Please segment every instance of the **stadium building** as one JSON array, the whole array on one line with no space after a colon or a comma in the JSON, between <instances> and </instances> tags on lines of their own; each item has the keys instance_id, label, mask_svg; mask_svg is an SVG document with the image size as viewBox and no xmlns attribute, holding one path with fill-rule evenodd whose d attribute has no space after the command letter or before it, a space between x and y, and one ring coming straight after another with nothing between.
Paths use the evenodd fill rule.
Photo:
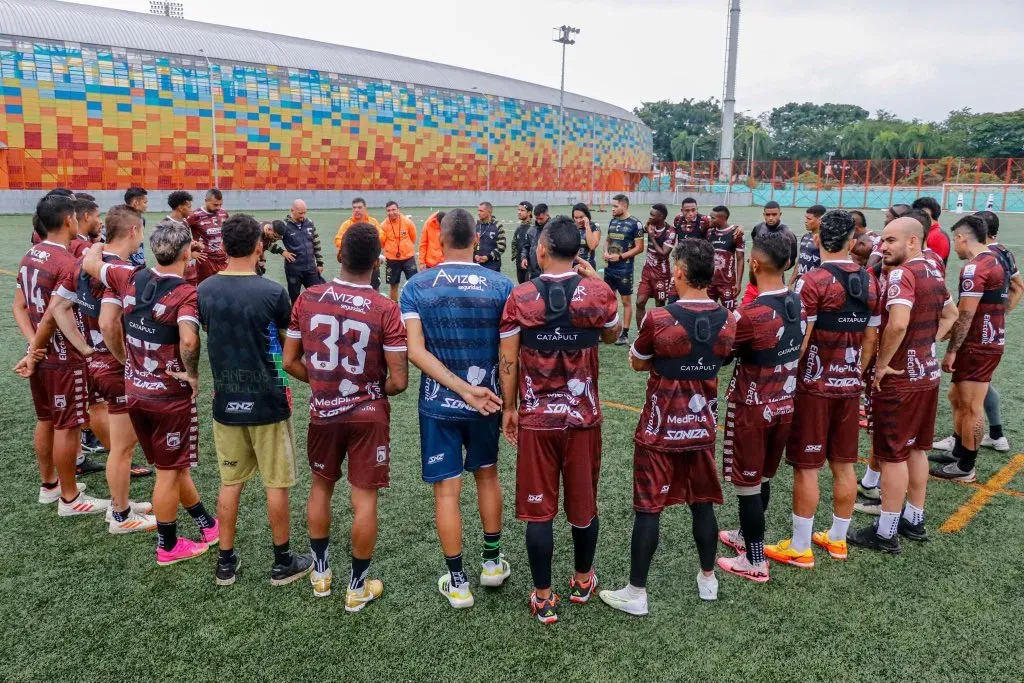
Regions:
<instances>
[{"instance_id":1,"label":"stadium building","mask_svg":"<svg viewBox=\"0 0 1024 683\"><path fill-rule=\"evenodd\" d=\"M211 24L48 0L0 0L0 190L36 190L61 184L83 190L114 190L137 184L151 189L200 188L213 185L230 190L354 190L453 191L548 191L556 189L559 90L481 72L371 51ZM569 92L565 94L564 157L560 188L580 194L625 188L633 174L651 168L652 133L635 115L621 108Z\"/></svg>"}]
</instances>

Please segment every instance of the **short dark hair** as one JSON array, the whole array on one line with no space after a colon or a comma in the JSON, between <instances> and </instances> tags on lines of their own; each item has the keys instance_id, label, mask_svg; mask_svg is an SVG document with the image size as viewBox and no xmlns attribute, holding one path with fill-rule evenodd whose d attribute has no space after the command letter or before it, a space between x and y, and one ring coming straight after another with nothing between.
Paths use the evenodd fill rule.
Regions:
<instances>
[{"instance_id":1,"label":"short dark hair","mask_svg":"<svg viewBox=\"0 0 1024 683\"><path fill-rule=\"evenodd\" d=\"M389 208L392 206L399 207L398 203L392 200L389 200L385 205L385 209Z\"/></svg>"},{"instance_id":2,"label":"short dark hair","mask_svg":"<svg viewBox=\"0 0 1024 683\"><path fill-rule=\"evenodd\" d=\"M94 211L99 211L99 205L94 201L86 199L77 198L73 200L77 220L82 220L85 216L85 215Z\"/></svg>"},{"instance_id":3,"label":"short dark hair","mask_svg":"<svg viewBox=\"0 0 1024 683\"><path fill-rule=\"evenodd\" d=\"M64 187L58 187L50 190L45 196L52 196L56 195L69 197L73 198L75 194L71 189Z\"/></svg>"},{"instance_id":4,"label":"short dark hair","mask_svg":"<svg viewBox=\"0 0 1024 683\"><path fill-rule=\"evenodd\" d=\"M80 199L92 201L96 201L95 196L89 193L85 192L74 192L74 199Z\"/></svg>"},{"instance_id":5,"label":"short dark hair","mask_svg":"<svg viewBox=\"0 0 1024 683\"><path fill-rule=\"evenodd\" d=\"M994 238L997 236L999 229L999 218L997 214L988 210L983 210L975 213L974 215L982 219L986 224L989 238Z\"/></svg>"},{"instance_id":6,"label":"short dark hair","mask_svg":"<svg viewBox=\"0 0 1024 683\"><path fill-rule=\"evenodd\" d=\"M573 215L576 211L579 211L585 215L588 220L592 220L591 213L586 203L580 202L572 206L572 211Z\"/></svg>"},{"instance_id":7,"label":"short dark hair","mask_svg":"<svg viewBox=\"0 0 1024 683\"><path fill-rule=\"evenodd\" d=\"M222 230L223 248L227 255L234 258L244 258L253 254L262 236L262 229L259 222L249 214L234 214L222 223Z\"/></svg>"},{"instance_id":8,"label":"short dark hair","mask_svg":"<svg viewBox=\"0 0 1024 683\"><path fill-rule=\"evenodd\" d=\"M519 207L522 207L532 214L534 210L534 207L532 203L528 201L523 201L518 204Z\"/></svg>"},{"instance_id":9,"label":"short dark hair","mask_svg":"<svg viewBox=\"0 0 1024 683\"><path fill-rule=\"evenodd\" d=\"M664 203L656 203L652 205L652 209L661 213L663 218L668 218L668 210Z\"/></svg>"},{"instance_id":10,"label":"short dark hair","mask_svg":"<svg viewBox=\"0 0 1024 683\"><path fill-rule=\"evenodd\" d=\"M457 208L447 213L441 223L441 229L442 243L454 249L465 249L472 246L476 231L475 220L466 209Z\"/></svg>"},{"instance_id":11,"label":"short dark hair","mask_svg":"<svg viewBox=\"0 0 1024 683\"><path fill-rule=\"evenodd\" d=\"M541 232L540 239L544 242L554 257L564 260L571 260L578 254L580 246L580 236L578 228L570 217L559 214L546 224Z\"/></svg>"},{"instance_id":12,"label":"short dark hair","mask_svg":"<svg viewBox=\"0 0 1024 683\"><path fill-rule=\"evenodd\" d=\"M221 191L217 188L210 188L206 193L205 198L208 199L213 198L219 200L223 200L223 195Z\"/></svg>"},{"instance_id":13,"label":"short dark hair","mask_svg":"<svg viewBox=\"0 0 1024 683\"><path fill-rule=\"evenodd\" d=\"M728 218L731 216L729 208L723 205L719 205L712 208L712 213L720 213L724 214Z\"/></svg>"},{"instance_id":14,"label":"short dark hair","mask_svg":"<svg viewBox=\"0 0 1024 683\"><path fill-rule=\"evenodd\" d=\"M825 215L826 209L823 205L818 204L810 206L806 209L806 213L813 215L819 218Z\"/></svg>"},{"instance_id":15,"label":"short dark hair","mask_svg":"<svg viewBox=\"0 0 1024 683\"><path fill-rule=\"evenodd\" d=\"M189 192L180 190L169 193L167 203L172 210L176 210L180 206L186 203L193 201L193 197Z\"/></svg>"},{"instance_id":16,"label":"short dark hair","mask_svg":"<svg viewBox=\"0 0 1024 683\"><path fill-rule=\"evenodd\" d=\"M361 197L356 197L352 199L351 204L353 206L358 203L360 203L366 206L366 200Z\"/></svg>"},{"instance_id":17,"label":"short dark hair","mask_svg":"<svg viewBox=\"0 0 1024 683\"><path fill-rule=\"evenodd\" d=\"M446 215L447 212L443 211L438 211L436 215L436 219L437 219L439 225Z\"/></svg>"},{"instance_id":18,"label":"short dark hair","mask_svg":"<svg viewBox=\"0 0 1024 683\"><path fill-rule=\"evenodd\" d=\"M818 236L821 247L829 253L836 253L842 250L851 238L855 229L853 218L851 214L844 210L833 210L825 213L821 219L821 225Z\"/></svg>"},{"instance_id":19,"label":"short dark hair","mask_svg":"<svg viewBox=\"0 0 1024 683\"><path fill-rule=\"evenodd\" d=\"M858 216L860 219L861 225L866 228L868 224L865 214L859 210L850 210L849 213L853 216Z\"/></svg>"},{"instance_id":20,"label":"short dark hair","mask_svg":"<svg viewBox=\"0 0 1024 683\"><path fill-rule=\"evenodd\" d=\"M705 289L710 285L714 272L714 263L715 249L708 240L702 240L686 239L677 244L673 251L673 257L675 264L685 264L685 277L688 284L692 287L699 289Z\"/></svg>"},{"instance_id":21,"label":"short dark hair","mask_svg":"<svg viewBox=\"0 0 1024 683\"><path fill-rule=\"evenodd\" d=\"M105 215L106 242L110 243L115 241L126 235L132 225L137 225L141 228L141 223L139 212L127 205L122 204L113 207L108 210Z\"/></svg>"},{"instance_id":22,"label":"short dark hair","mask_svg":"<svg viewBox=\"0 0 1024 683\"><path fill-rule=\"evenodd\" d=\"M493 211L493 205L491 202L487 201L483 201L478 204L478 206L483 206L487 207L488 210Z\"/></svg>"},{"instance_id":23,"label":"short dark hair","mask_svg":"<svg viewBox=\"0 0 1024 683\"><path fill-rule=\"evenodd\" d=\"M35 216L38 220L39 227L48 235L53 232L59 231L63 226L67 218L75 215L75 204L69 195L50 194L42 198L37 204Z\"/></svg>"},{"instance_id":24,"label":"short dark hair","mask_svg":"<svg viewBox=\"0 0 1024 683\"><path fill-rule=\"evenodd\" d=\"M912 209L901 217L908 217L913 218L919 222L922 227L922 241L926 239L929 231L930 231L931 221L926 213L919 209Z\"/></svg>"},{"instance_id":25,"label":"short dark hair","mask_svg":"<svg viewBox=\"0 0 1024 683\"><path fill-rule=\"evenodd\" d=\"M889 210L895 217L902 217L908 215L912 211L912 207L910 205L902 203L898 203L891 206Z\"/></svg>"},{"instance_id":26,"label":"short dark hair","mask_svg":"<svg viewBox=\"0 0 1024 683\"><path fill-rule=\"evenodd\" d=\"M628 197L624 194L619 194L613 195L612 200L615 201L624 202L628 207L630 203Z\"/></svg>"},{"instance_id":27,"label":"short dark hair","mask_svg":"<svg viewBox=\"0 0 1024 683\"><path fill-rule=\"evenodd\" d=\"M124 194L124 203L130 205L134 200L139 199L148 195L148 193L143 187L129 187Z\"/></svg>"},{"instance_id":28,"label":"short dark hair","mask_svg":"<svg viewBox=\"0 0 1024 683\"><path fill-rule=\"evenodd\" d=\"M534 215L536 216L546 214L549 212L549 208L547 204L543 203L538 203L534 208Z\"/></svg>"},{"instance_id":29,"label":"short dark hair","mask_svg":"<svg viewBox=\"0 0 1024 683\"><path fill-rule=\"evenodd\" d=\"M282 237L287 229L285 221L279 219L271 222L271 226L273 231L278 237Z\"/></svg>"},{"instance_id":30,"label":"short dark hair","mask_svg":"<svg viewBox=\"0 0 1024 683\"><path fill-rule=\"evenodd\" d=\"M361 274L369 272L375 268L381 251L379 232L373 225L363 222L358 222L349 227L343 235L340 254L340 260L344 269L352 273Z\"/></svg>"},{"instance_id":31,"label":"short dark hair","mask_svg":"<svg viewBox=\"0 0 1024 683\"><path fill-rule=\"evenodd\" d=\"M941 214L941 209L939 203L932 197L925 196L915 199L911 205L912 209L927 209L931 214L933 220L938 220Z\"/></svg>"},{"instance_id":32,"label":"short dark hair","mask_svg":"<svg viewBox=\"0 0 1024 683\"><path fill-rule=\"evenodd\" d=\"M752 250L766 257L766 263L773 271L782 272L790 261L792 244L790 236L782 232L766 232L755 237Z\"/></svg>"},{"instance_id":33,"label":"short dark hair","mask_svg":"<svg viewBox=\"0 0 1024 683\"><path fill-rule=\"evenodd\" d=\"M772 209L781 209L780 205L777 201L771 200L764 204L763 210Z\"/></svg>"},{"instance_id":34,"label":"short dark hair","mask_svg":"<svg viewBox=\"0 0 1024 683\"><path fill-rule=\"evenodd\" d=\"M688 204L692 204L696 206L698 203L696 199L692 197L687 197L682 200L681 206L684 206Z\"/></svg>"},{"instance_id":35,"label":"short dark hair","mask_svg":"<svg viewBox=\"0 0 1024 683\"><path fill-rule=\"evenodd\" d=\"M963 229L965 234L971 235L974 239L983 244L987 241L988 233L988 228L984 219L976 215L967 215L959 219L952 227L952 232L955 233L959 230Z\"/></svg>"}]
</instances>

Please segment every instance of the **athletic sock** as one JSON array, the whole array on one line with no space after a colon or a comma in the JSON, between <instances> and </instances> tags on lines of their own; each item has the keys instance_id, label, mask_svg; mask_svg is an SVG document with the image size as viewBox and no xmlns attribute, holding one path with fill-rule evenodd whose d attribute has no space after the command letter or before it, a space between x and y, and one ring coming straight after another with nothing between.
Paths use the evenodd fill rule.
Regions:
<instances>
[{"instance_id":1,"label":"athletic sock","mask_svg":"<svg viewBox=\"0 0 1024 683\"><path fill-rule=\"evenodd\" d=\"M880 471L873 470L868 464L860 483L865 488L875 488L879 486L880 480Z\"/></svg>"},{"instance_id":2,"label":"athletic sock","mask_svg":"<svg viewBox=\"0 0 1024 683\"><path fill-rule=\"evenodd\" d=\"M484 533L482 557L484 561L498 562L500 557L500 540L501 532L491 534Z\"/></svg>"},{"instance_id":3,"label":"athletic sock","mask_svg":"<svg viewBox=\"0 0 1024 683\"><path fill-rule=\"evenodd\" d=\"M44 482L40 484L42 488L48 490L52 490L56 489L59 485L59 480L51 483Z\"/></svg>"},{"instance_id":4,"label":"athletic sock","mask_svg":"<svg viewBox=\"0 0 1024 683\"><path fill-rule=\"evenodd\" d=\"M692 520L692 533L697 549L701 569L705 572L713 571L717 550L717 542L718 530L717 521L712 502L690 504Z\"/></svg>"},{"instance_id":5,"label":"athletic sock","mask_svg":"<svg viewBox=\"0 0 1024 683\"><path fill-rule=\"evenodd\" d=\"M526 532L526 546L534 587L541 590L549 589L551 585L551 566L553 551L553 527L552 520L544 522L528 522Z\"/></svg>"},{"instance_id":6,"label":"athletic sock","mask_svg":"<svg viewBox=\"0 0 1024 683\"><path fill-rule=\"evenodd\" d=\"M885 539L891 539L896 533L898 526L898 521L900 516L900 512L891 512L881 511L876 531L877 535Z\"/></svg>"},{"instance_id":7,"label":"athletic sock","mask_svg":"<svg viewBox=\"0 0 1024 683\"><path fill-rule=\"evenodd\" d=\"M1001 425L991 424L989 427L989 435L990 439L995 440L1001 439L1004 435L1003 430Z\"/></svg>"},{"instance_id":8,"label":"athletic sock","mask_svg":"<svg viewBox=\"0 0 1024 683\"><path fill-rule=\"evenodd\" d=\"M851 518L841 518L833 514L833 518L832 525L828 533L829 539L835 542L846 540L849 526L851 522Z\"/></svg>"},{"instance_id":9,"label":"athletic sock","mask_svg":"<svg viewBox=\"0 0 1024 683\"><path fill-rule=\"evenodd\" d=\"M586 528L571 527L574 550L574 567L576 572L582 574L590 572L593 568L599 529L599 522L598 517L594 516L590 524Z\"/></svg>"},{"instance_id":10,"label":"athletic sock","mask_svg":"<svg viewBox=\"0 0 1024 683\"><path fill-rule=\"evenodd\" d=\"M797 552L804 552L810 548L814 517L807 518L801 517L795 514L792 515L793 533L792 541L790 547Z\"/></svg>"},{"instance_id":11,"label":"athletic sock","mask_svg":"<svg viewBox=\"0 0 1024 683\"><path fill-rule=\"evenodd\" d=\"M226 549L220 546L218 553L218 561L224 563L231 562L234 558L235 554L233 548Z\"/></svg>"},{"instance_id":12,"label":"athletic sock","mask_svg":"<svg viewBox=\"0 0 1024 683\"><path fill-rule=\"evenodd\" d=\"M201 529L207 529L212 528L215 524L215 520L206 510L201 501L193 506L185 509Z\"/></svg>"},{"instance_id":13,"label":"athletic sock","mask_svg":"<svg viewBox=\"0 0 1024 683\"><path fill-rule=\"evenodd\" d=\"M468 583L463 567L463 558L461 552L460 554L450 557L445 555L445 560L450 576L450 582L452 586L463 586Z\"/></svg>"},{"instance_id":14,"label":"athletic sock","mask_svg":"<svg viewBox=\"0 0 1024 683\"><path fill-rule=\"evenodd\" d=\"M630 583L626 586L624 590L626 594L629 599L637 599L641 598L645 596L647 592L645 587L641 587L635 586Z\"/></svg>"},{"instance_id":15,"label":"athletic sock","mask_svg":"<svg viewBox=\"0 0 1024 683\"><path fill-rule=\"evenodd\" d=\"M971 450L961 445L958 455L955 451L954 453L957 457L957 465L960 470L964 472L969 472L975 468L978 451L977 449Z\"/></svg>"},{"instance_id":16,"label":"athletic sock","mask_svg":"<svg viewBox=\"0 0 1024 683\"><path fill-rule=\"evenodd\" d=\"M903 509L902 516L905 519L911 524L916 526L924 522L924 510L916 507L909 503L908 501Z\"/></svg>"},{"instance_id":17,"label":"athletic sock","mask_svg":"<svg viewBox=\"0 0 1024 683\"><path fill-rule=\"evenodd\" d=\"M173 550L177 543L177 539L176 522L157 522L157 534L158 548L167 551Z\"/></svg>"},{"instance_id":18,"label":"athletic sock","mask_svg":"<svg viewBox=\"0 0 1024 683\"><path fill-rule=\"evenodd\" d=\"M126 521L131 512L130 506L123 511L119 511L115 509L112 510L112 516L115 522L122 523Z\"/></svg>"},{"instance_id":19,"label":"athletic sock","mask_svg":"<svg viewBox=\"0 0 1024 683\"><path fill-rule=\"evenodd\" d=\"M80 450L77 456L76 457L76 467L82 465L86 458L85 453Z\"/></svg>"},{"instance_id":20,"label":"athletic sock","mask_svg":"<svg viewBox=\"0 0 1024 683\"><path fill-rule=\"evenodd\" d=\"M290 543L287 539L283 544L273 544L274 564L285 566L291 565L293 559L289 549Z\"/></svg>"},{"instance_id":21,"label":"athletic sock","mask_svg":"<svg viewBox=\"0 0 1024 683\"><path fill-rule=\"evenodd\" d=\"M363 589L371 560L371 558L363 559L352 556L351 564L349 590L356 591L360 591Z\"/></svg>"},{"instance_id":22,"label":"athletic sock","mask_svg":"<svg viewBox=\"0 0 1024 683\"><path fill-rule=\"evenodd\" d=\"M769 504L771 492L771 484L770 480L763 480L761 483L761 498L763 511L767 511Z\"/></svg>"},{"instance_id":23,"label":"athletic sock","mask_svg":"<svg viewBox=\"0 0 1024 683\"><path fill-rule=\"evenodd\" d=\"M647 578L651 562L658 546L659 538L660 514L637 512L635 516L630 548L631 560L630 564L629 585L637 589L645 590Z\"/></svg>"},{"instance_id":24,"label":"athletic sock","mask_svg":"<svg viewBox=\"0 0 1024 683\"><path fill-rule=\"evenodd\" d=\"M750 563L756 565L764 561L764 542L765 520L761 494L738 496L738 500L740 524L740 530L744 539L747 558Z\"/></svg>"},{"instance_id":25,"label":"athletic sock","mask_svg":"<svg viewBox=\"0 0 1024 683\"><path fill-rule=\"evenodd\" d=\"M329 536L322 538L309 538L309 544L314 560L314 570L321 574L327 571L329 567L328 551L329 541Z\"/></svg>"},{"instance_id":26,"label":"athletic sock","mask_svg":"<svg viewBox=\"0 0 1024 683\"><path fill-rule=\"evenodd\" d=\"M961 435L954 432L953 436L954 440L954 450L962 447L962 439Z\"/></svg>"}]
</instances>

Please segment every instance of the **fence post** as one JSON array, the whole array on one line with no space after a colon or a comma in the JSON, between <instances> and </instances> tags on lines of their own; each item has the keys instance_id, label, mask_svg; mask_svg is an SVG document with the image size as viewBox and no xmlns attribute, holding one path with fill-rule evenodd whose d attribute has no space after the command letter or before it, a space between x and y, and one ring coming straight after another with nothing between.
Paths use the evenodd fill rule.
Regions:
<instances>
[{"instance_id":1,"label":"fence post","mask_svg":"<svg viewBox=\"0 0 1024 683\"><path fill-rule=\"evenodd\" d=\"M792 206L796 207L797 201L797 191L798 183L795 179L799 174L799 162L794 159L793 188L793 197Z\"/></svg>"},{"instance_id":2,"label":"fence post","mask_svg":"<svg viewBox=\"0 0 1024 683\"><path fill-rule=\"evenodd\" d=\"M866 165L866 171L864 181L864 193L863 202L862 206L866 208L868 205L868 189L870 185L871 179L871 161L872 160L868 159Z\"/></svg>"},{"instance_id":3,"label":"fence post","mask_svg":"<svg viewBox=\"0 0 1024 683\"><path fill-rule=\"evenodd\" d=\"M1005 182L1000 211L1006 211L1006 200L1009 189L1008 185L1010 184L1012 177L1012 165L1013 159L1008 157L1007 161L1006 172L1004 180Z\"/></svg>"},{"instance_id":4,"label":"fence post","mask_svg":"<svg viewBox=\"0 0 1024 683\"><path fill-rule=\"evenodd\" d=\"M821 184L822 182L823 162L819 160L817 170L817 176L816 189L815 204L819 204Z\"/></svg>"},{"instance_id":5,"label":"fence post","mask_svg":"<svg viewBox=\"0 0 1024 683\"><path fill-rule=\"evenodd\" d=\"M977 190L977 186L980 181L980 176L982 163L982 159L978 158L976 161L976 165L974 185L974 190L972 198L971 212L976 211Z\"/></svg>"},{"instance_id":6,"label":"fence post","mask_svg":"<svg viewBox=\"0 0 1024 683\"><path fill-rule=\"evenodd\" d=\"M846 162L844 159L841 163L840 185L840 189L838 203L838 208L843 208L843 197L845 186L845 182Z\"/></svg>"},{"instance_id":7,"label":"fence post","mask_svg":"<svg viewBox=\"0 0 1024 683\"><path fill-rule=\"evenodd\" d=\"M892 161L892 166L890 184L890 190L889 207L893 206L894 194L894 190L896 183L896 173L897 163L894 158Z\"/></svg>"},{"instance_id":8,"label":"fence post","mask_svg":"<svg viewBox=\"0 0 1024 683\"><path fill-rule=\"evenodd\" d=\"M770 200L774 202L774 194L775 190L774 186L776 175L777 161L773 159L772 164L772 168L770 182Z\"/></svg>"},{"instance_id":9,"label":"fence post","mask_svg":"<svg viewBox=\"0 0 1024 683\"><path fill-rule=\"evenodd\" d=\"M923 169L924 165L923 163L923 159L918 159L918 186L917 184L918 195L920 196L921 191L923 184Z\"/></svg>"},{"instance_id":10,"label":"fence post","mask_svg":"<svg viewBox=\"0 0 1024 683\"><path fill-rule=\"evenodd\" d=\"M952 162L953 160L951 156L947 162L947 164L944 183L948 184L950 181L950 175L952 171Z\"/></svg>"}]
</instances>

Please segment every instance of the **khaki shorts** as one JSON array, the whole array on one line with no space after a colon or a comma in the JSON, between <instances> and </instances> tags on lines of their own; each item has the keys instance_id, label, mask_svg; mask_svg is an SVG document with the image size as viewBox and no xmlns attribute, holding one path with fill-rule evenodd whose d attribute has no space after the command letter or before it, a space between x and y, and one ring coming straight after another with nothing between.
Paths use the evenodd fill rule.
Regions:
<instances>
[{"instance_id":1,"label":"khaki shorts","mask_svg":"<svg viewBox=\"0 0 1024 683\"><path fill-rule=\"evenodd\" d=\"M290 419L267 425L224 425L214 421L213 431L222 483L226 485L234 485L247 482L258 470L266 488L291 488L296 482L297 467L292 427Z\"/></svg>"}]
</instances>

